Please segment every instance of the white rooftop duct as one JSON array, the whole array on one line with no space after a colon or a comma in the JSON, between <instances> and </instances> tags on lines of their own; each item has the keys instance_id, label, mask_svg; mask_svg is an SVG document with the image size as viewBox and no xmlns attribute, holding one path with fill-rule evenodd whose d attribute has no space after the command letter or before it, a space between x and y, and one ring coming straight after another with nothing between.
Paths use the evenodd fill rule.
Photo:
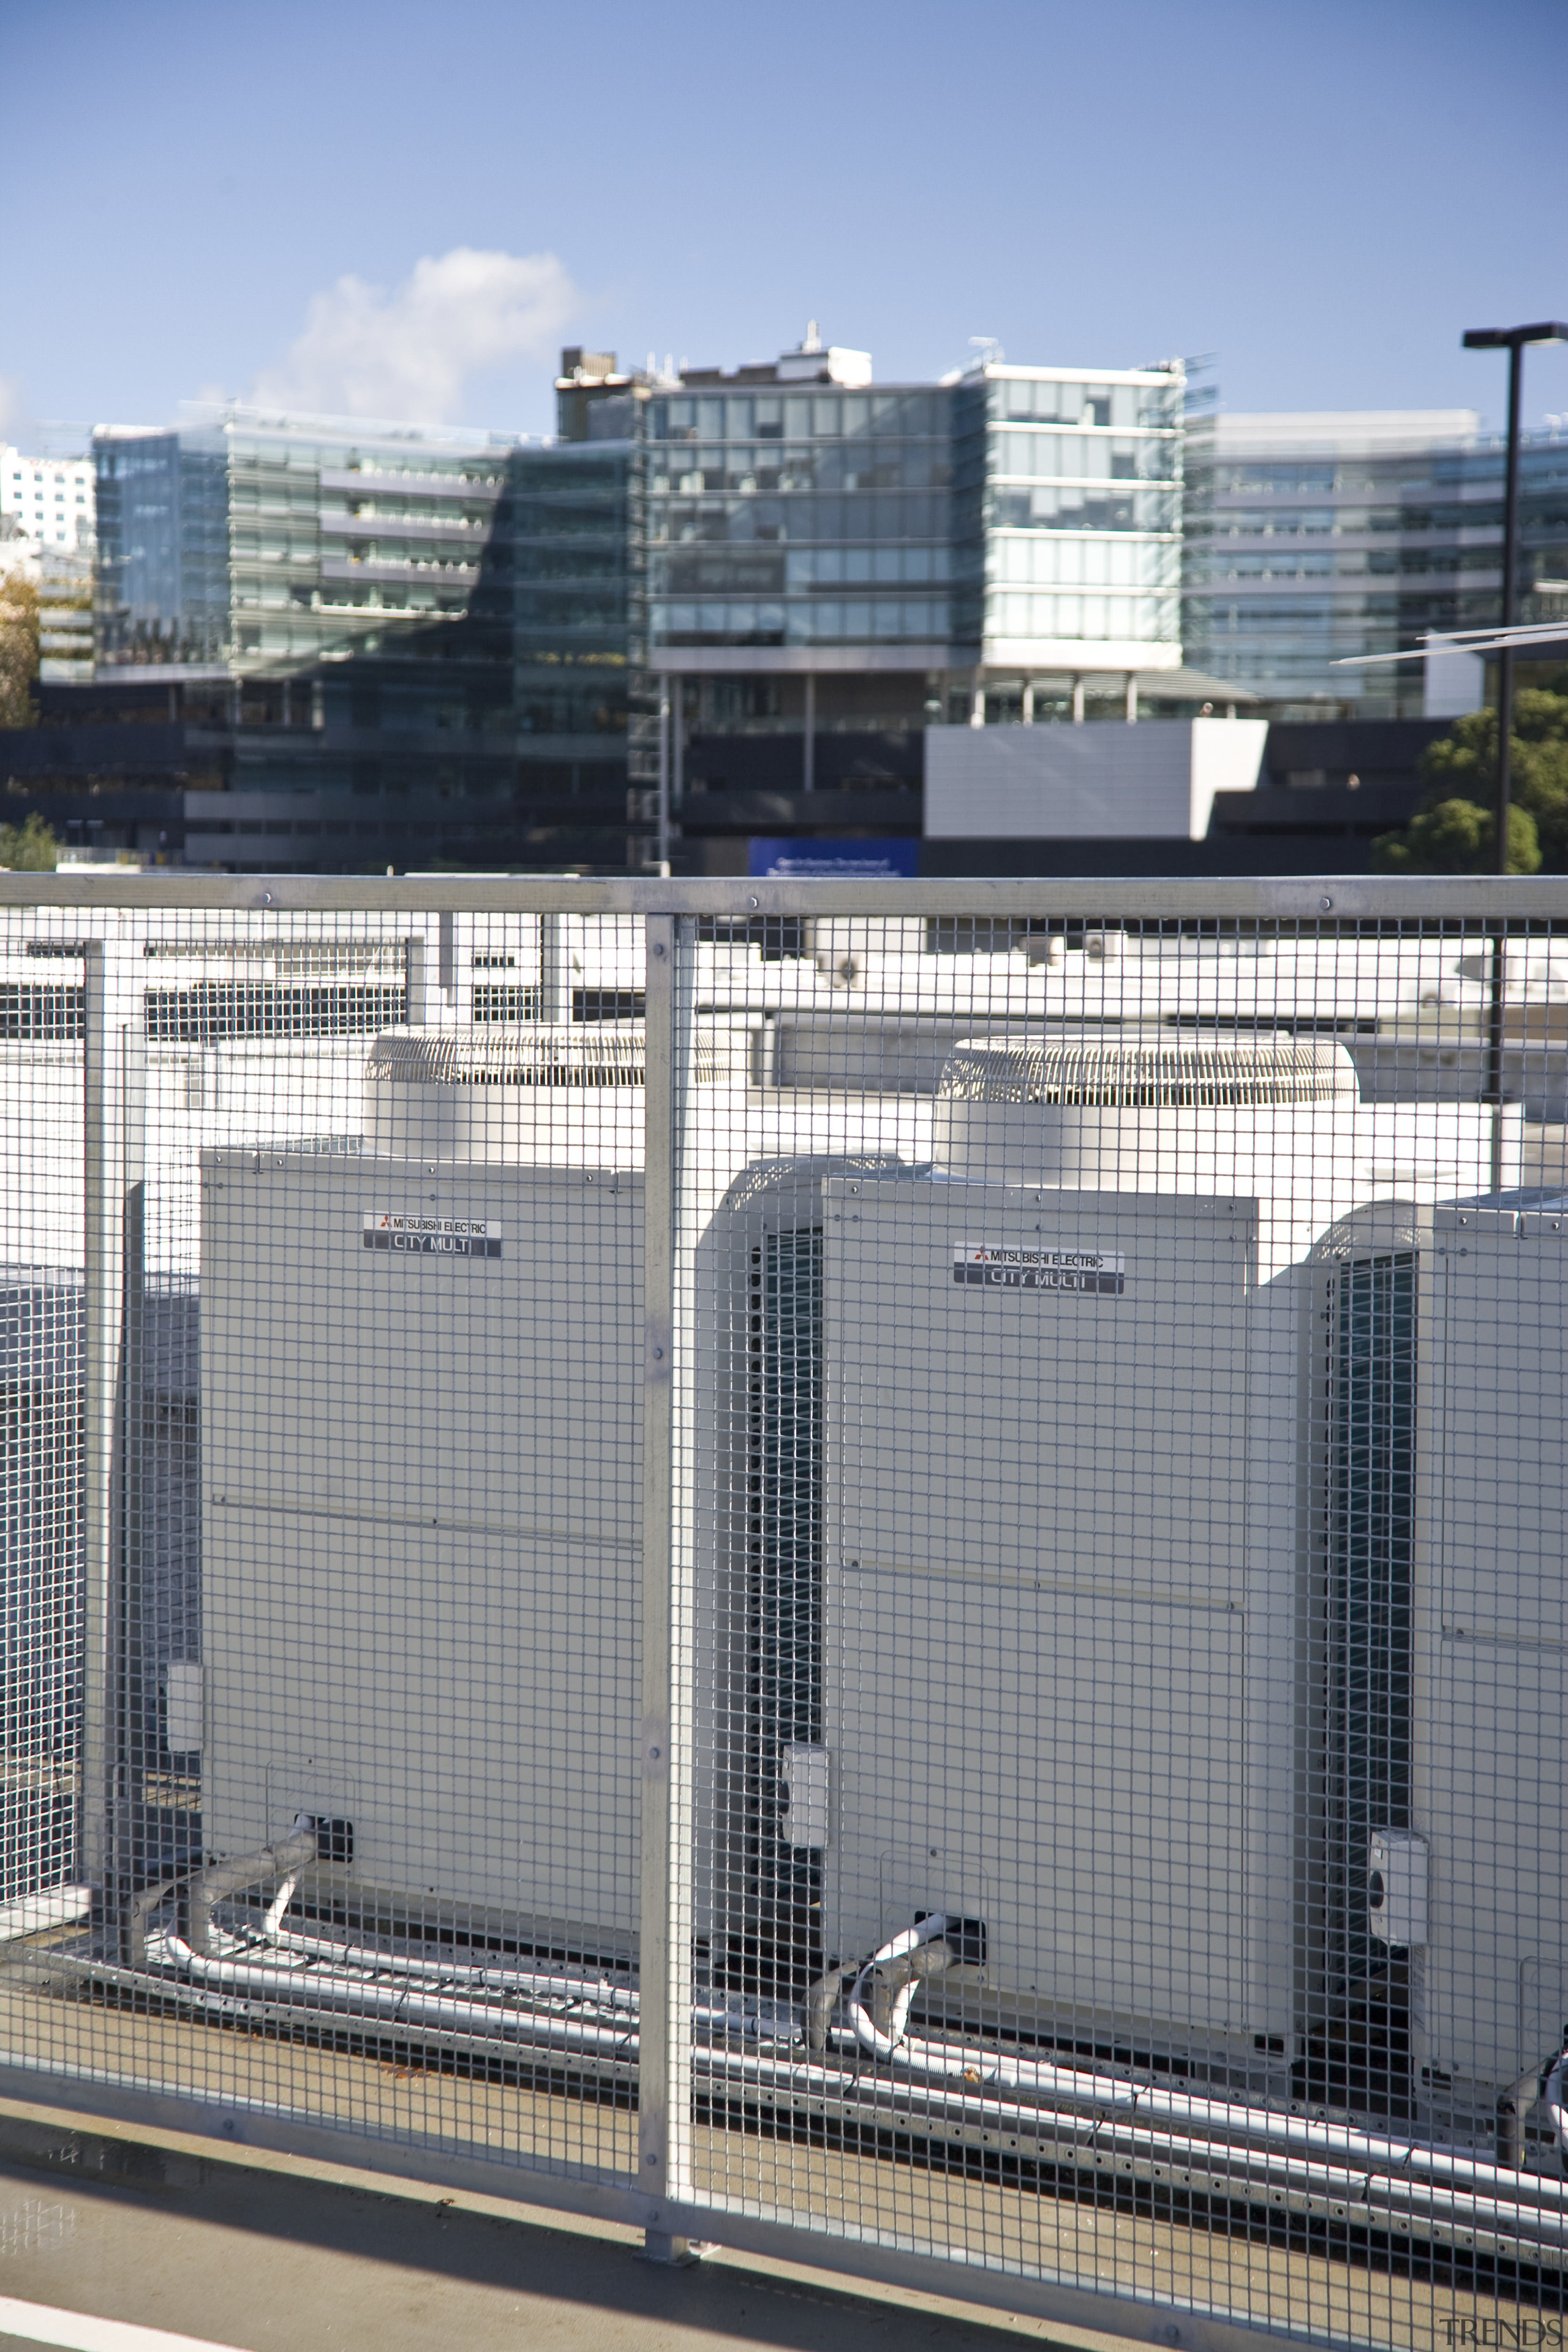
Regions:
<instances>
[{"instance_id":1,"label":"white rooftop duct","mask_svg":"<svg viewBox=\"0 0 1568 2352\"><path fill-rule=\"evenodd\" d=\"M1439 1133L1431 1105L1362 1106L1355 1064L1337 1037L1268 1030L1219 1034L1149 1026L1120 1030L1088 1027L960 1040L943 1067L934 1108L932 1163L939 1181L1127 1192L1258 1198L1259 1272L1264 1278L1303 1255L1326 1225L1384 1192L1412 1189L1471 1166L1484 1183L1490 1115L1482 1106L1449 1106ZM1516 1114L1509 1148L1517 1153Z\"/></svg>"}]
</instances>

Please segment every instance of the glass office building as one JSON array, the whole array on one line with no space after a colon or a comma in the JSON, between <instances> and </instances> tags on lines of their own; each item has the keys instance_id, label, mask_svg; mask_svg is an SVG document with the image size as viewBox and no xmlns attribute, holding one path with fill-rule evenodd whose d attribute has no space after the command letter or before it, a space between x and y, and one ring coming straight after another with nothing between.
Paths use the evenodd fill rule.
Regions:
<instances>
[{"instance_id":1,"label":"glass office building","mask_svg":"<svg viewBox=\"0 0 1568 2352\"><path fill-rule=\"evenodd\" d=\"M1424 708L1423 663L1358 671L1334 668L1337 658L1418 647L1426 633L1491 625L1500 618L1504 448L1500 439L1481 436L1473 411L1227 415L1189 436L1184 599L1187 660L1253 689L1280 719L1421 717ZM1555 431L1527 435L1521 452L1521 620L1568 620L1568 440Z\"/></svg>"},{"instance_id":2,"label":"glass office building","mask_svg":"<svg viewBox=\"0 0 1568 2352\"><path fill-rule=\"evenodd\" d=\"M644 512L642 558L648 671L671 707L676 796L726 763L737 774L736 738L798 737L800 782L811 789L834 736L912 740L928 724L1083 716L1097 690L1135 715L1139 680L1179 667L1183 378L1179 366L1124 372L1021 367L995 359L936 383L875 383L868 354L819 345L813 335L775 362L732 371L687 369L675 379L599 376L583 358L558 383L562 434L592 434L601 404L641 445Z\"/></svg>"},{"instance_id":3,"label":"glass office building","mask_svg":"<svg viewBox=\"0 0 1568 2352\"><path fill-rule=\"evenodd\" d=\"M98 678L170 687L186 715L203 713L232 732L232 792L201 796L187 834L187 861L286 867L623 862L631 650L631 449L602 438L586 447L527 445L512 437L363 426L231 410L164 432L105 429L95 436L101 550L97 622Z\"/></svg>"},{"instance_id":4,"label":"glass office building","mask_svg":"<svg viewBox=\"0 0 1568 2352\"><path fill-rule=\"evenodd\" d=\"M1117 371L1013 366L997 356L936 383L877 384L868 353L821 346L813 333L773 362L740 369L621 373L612 353L563 352L553 443L224 409L155 432L105 427L95 436L100 534L96 685L169 692L168 718L195 727L190 761L225 772L187 796L186 862L276 870L356 870L430 866L637 866L653 856L662 778L676 815L704 789L907 793L908 804L842 821L916 831L927 727L1135 715L1178 670L1184 381L1180 366Z\"/></svg>"},{"instance_id":5,"label":"glass office building","mask_svg":"<svg viewBox=\"0 0 1568 2352\"><path fill-rule=\"evenodd\" d=\"M101 427L93 437L100 534L95 637L97 665L210 669L226 662L235 639L230 610L228 491L223 436L213 432Z\"/></svg>"},{"instance_id":6,"label":"glass office building","mask_svg":"<svg viewBox=\"0 0 1568 2352\"><path fill-rule=\"evenodd\" d=\"M1177 668L1182 657L1179 609L1182 512L1182 373L1179 368L1112 373L994 365L956 387L953 403L963 589L955 615L956 651L979 643L974 691L1029 698L1038 717L1043 698L1058 701L1079 679L1104 688L1118 672L1129 684Z\"/></svg>"}]
</instances>

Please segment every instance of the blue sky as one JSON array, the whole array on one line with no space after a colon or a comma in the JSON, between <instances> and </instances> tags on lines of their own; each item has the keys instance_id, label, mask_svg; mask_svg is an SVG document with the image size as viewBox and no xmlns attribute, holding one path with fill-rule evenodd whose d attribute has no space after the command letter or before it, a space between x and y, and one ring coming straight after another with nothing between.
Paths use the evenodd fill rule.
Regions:
<instances>
[{"instance_id":1,"label":"blue sky","mask_svg":"<svg viewBox=\"0 0 1568 2352\"><path fill-rule=\"evenodd\" d=\"M548 431L552 352L560 341L725 364L773 354L816 316L828 338L871 349L881 379L940 373L988 334L1018 361L1115 365L1211 352L1226 408L1473 405L1500 422L1503 362L1458 349L1464 327L1568 313L1568 202L1563 167L1568 15L1561 0L1317 0L1288 8L1267 0L994 0L644 5L269 0L267 8L9 1L5 13L7 233L0 240L0 362L13 438L48 419L159 422L184 398L221 389ZM1526 420L1568 410L1568 350L1528 362Z\"/></svg>"}]
</instances>

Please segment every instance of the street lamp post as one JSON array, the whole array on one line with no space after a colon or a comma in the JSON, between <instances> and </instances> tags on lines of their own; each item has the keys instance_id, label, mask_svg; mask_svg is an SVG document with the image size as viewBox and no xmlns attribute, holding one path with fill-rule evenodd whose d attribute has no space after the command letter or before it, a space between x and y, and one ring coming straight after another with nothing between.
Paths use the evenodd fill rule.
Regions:
<instances>
[{"instance_id":1,"label":"street lamp post","mask_svg":"<svg viewBox=\"0 0 1568 2352\"><path fill-rule=\"evenodd\" d=\"M1528 344L1568 341L1568 325L1554 320L1510 328L1468 331L1461 339L1465 349L1506 349L1510 355L1506 459L1501 625L1505 632L1515 625L1518 590L1518 498L1522 353ZM1501 1188L1502 1155L1504 1003L1506 984L1505 929L1500 924L1491 941L1488 1036L1487 1097L1493 1111L1489 1180L1494 1192ZM1511 793L1511 729L1514 696L1514 649L1506 635L1500 646L1498 716L1499 736L1495 811L1497 874L1505 877L1509 870L1509 825Z\"/></svg>"},{"instance_id":2,"label":"street lamp post","mask_svg":"<svg viewBox=\"0 0 1568 2352\"><path fill-rule=\"evenodd\" d=\"M1518 499L1522 352L1528 344L1568 341L1568 323L1547 321L1510 328L1468 331L1462 339L1465 349L1506 349L1510 353L1501 625L1506 631L1515 624L1518 594ZM1514 651L1506 639L1500 649L1499 696L1499 750L1496 791L1496 871L1505 877L1508 871L1508 841L1511 785L1511 724L1514 693Z\"/></svg>"}]
</instances>

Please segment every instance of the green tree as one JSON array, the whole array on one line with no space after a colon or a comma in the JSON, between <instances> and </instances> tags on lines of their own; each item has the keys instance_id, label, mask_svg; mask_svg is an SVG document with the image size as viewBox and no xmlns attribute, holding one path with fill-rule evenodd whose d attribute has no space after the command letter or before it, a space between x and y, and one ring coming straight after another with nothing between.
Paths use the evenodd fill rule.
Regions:
<instances>
[{"instance_id":1,"label":"green tree","mask_svg":"<svg viewBox=\"0 0 1568 2352\"><path fill-rule=\"evenodd\" d=\"M1421 764L1434 788L1406 828L1380 837L1373 847L1377 863L1386 870L1448 873L1493 870L1499 724L1497 709L1489 708L1458 719L1447 737L1428 747ZM1511 737L1509 871L1568 870L1568 694L1527 688L1515 696Z\"/></svg>"},{"instance_id":2,"label":"green tree","mask_svg":"<svg viewBox=\"0 0 1568 2352\"><path fill-rule=\"evenodd\" d=\"M33 691L39 669L40 633L39 595L37 585L17 571L0 574L0 729L16 729L36 725L37 715Z\"/></svg>"},{"instance_id":3,"label":"green tree","mask_svg":"<svg viewBox=\"0 0 1568 2352\"><path fill-rule=\"evenodd\" d=\"M61 845L44 818L36 811L29 814L21 824L0 824L0 869L21 871L54 871Z\"/></svg>"},{"instance_id":4,"label":"green tree","mask_svg":"<svg viewBox=\"0 0 1568 2352\"><path fill-rule=\"evenodd\" d=\"M1496 814L1466 798L1431 799L1403 831L1381 836L1374 845L1376 862L1385 871L1429 874L1456 874L1495 871ZM1516 803L1510 803L1509 821L1509 872L1520 874L1540 871L1542 860L1534 816Z\"/></svg>"}]
</instances>

